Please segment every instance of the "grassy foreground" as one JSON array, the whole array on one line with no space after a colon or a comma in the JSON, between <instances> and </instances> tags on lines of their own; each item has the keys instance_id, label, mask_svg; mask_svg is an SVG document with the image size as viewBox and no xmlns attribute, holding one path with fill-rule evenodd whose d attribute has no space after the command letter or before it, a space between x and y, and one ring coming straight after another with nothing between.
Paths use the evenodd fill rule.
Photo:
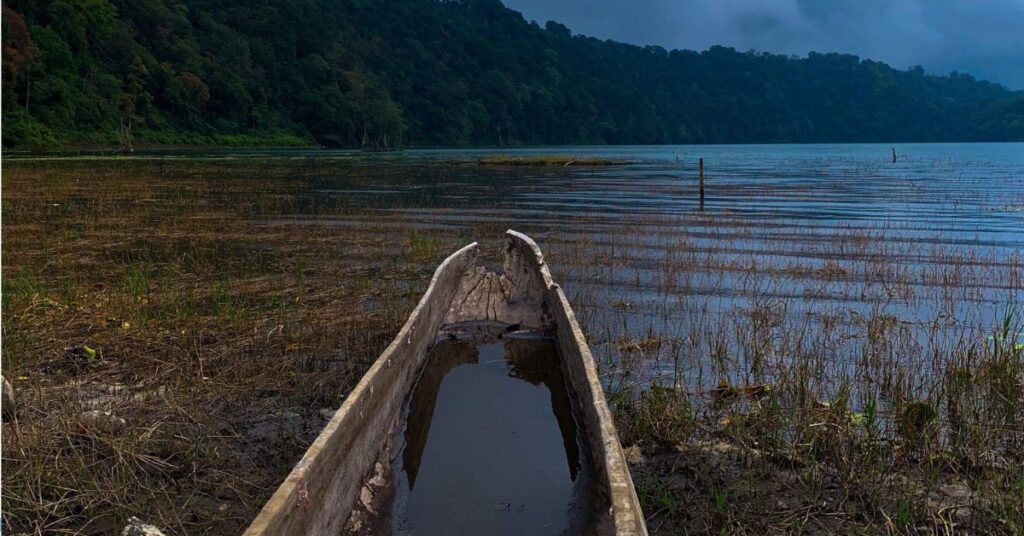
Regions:
<instances>
[{"instance_id":1,"label":"grassy foreground","mask_svg":"<svg viewBox=\"0 0 1024 536\"><path fill-rule=\"evenodd\" d=\"M497 254L501 231L519 224L496 209L491 217L461 222L458 210L425 219L372 210L357 201L314 194L324 174L333 174L346 184L373 184L366 170L243 161L22 162L5 164L3 207L3 372L17 390L16 418L3 424L3 524L9 532L109 534L133 514L176 534L237 534L247 525L325 422L320 410L335 408L404 321L441 258L472 239L482 239L485 253ZM609 396L652 534L717 533L965 533L1020 534L1024 528L1024 370L1020 312L1008 305L1022 286L1020 257L950 256L931 244L891 249L901 237L847 233L825 243L821 265L754 263L717 238L709 248L689 242L688 234L750 235L743 222L712 221L698 215L684 221L616 220L612 237L551 233L540 240L557 279L565 284L607 379ZM778 288L784 281L800 281L806 297L828 286L867 302L874 291L913 310L935 312L919 324L933 327L927 349L910 336L911 322L880 310L864 315L786 313L800 303L751 290L748 302L718 313L695 287L700 274L732 274L763 282L753 288ZM997 325L955 325L956 337L945 336L953 305L984 308L979 288L997 288L1006 301ZM656 362L670 368L675 380L651 386L640 372ZM125 421L124 427L81 421L88 410L108 411ZM779 242L748 254L758 260L793 246ZM919 272L906 269L904 258L925 258ZM636 299L646 293L681 301ZM841 367L834 355L856 356ZM637 244L658 239L643 252Z\"/></svg>"},{"instance_id":2,"label":"grassy foreground","mask_svg":"<svg viewBox=\"0 0 1024 536\"><path fill-rule=\"evenodd\" d=\"M296 199L285 190L296 184L250 179L256 168L232 170L211 181L189 177L196 170L181 166L163 176L158 164L127 169L116 164L5 166L3 209L3 369L18 394L18 419L3 425L3 524L8 531L108 533L121 528L127 515L136 514L174 533L239 533L324 425L320 409L338 407L349 389L394 334L423 289L434 266L433 244L380 238L261 221L292 210ZM128 422L120 434L80 425L80 413L93 410L108 411Z\"/></svg>"}]
</instances>

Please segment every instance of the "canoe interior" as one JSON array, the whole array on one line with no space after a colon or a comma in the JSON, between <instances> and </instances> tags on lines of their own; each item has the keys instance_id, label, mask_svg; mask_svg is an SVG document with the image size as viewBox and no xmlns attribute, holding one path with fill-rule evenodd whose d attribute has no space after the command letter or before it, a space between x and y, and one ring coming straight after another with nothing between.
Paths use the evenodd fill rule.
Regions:
<instances>
[{"instance_id":1,"label":"canoe interior","mask_svg":"<svg viewBox=\"0 0 1024 536\"><path fill-rule=\"evenodd\" d=\"M391 467L388 477L366 483L343 535L484 534L495 536L517 536L523 534L594 534L609 505L601 503L586 436L575 416L577 412L564 376L555 341L541 332L520 330L508 331L510 326L493 324L448 332L432 346L423 369L407 401L402 420L380 462Z\"/></svg>"},{"instance_id":2,"label":"canoe interior","mask_svg":"<svg viewBox=\"0 0 1024 536\"><path fill-rule=\"evenodd\" d=\"M511 230L506 233L505 258L500 275L476 265L478 250L476 242L458 250L439 265L425 294L391 344L374 363L247 530L246 535L309 534L340 534L353 531L360 510L380 500L374 497L390 478L388 463L391 440L403 420L403 409L424 369L429 352L439 336L454 329L463 333L475 323L483 325L503 324L514 330L544 332L551 336L561 359L561 370L573 401L574 416L585 431L586 450L592 466L595 503L604 505L592 528L598 534L646 535L644 520L589 348L563 290L553 282L540 250L530 237Z\"/></svg>"}]
</instances>

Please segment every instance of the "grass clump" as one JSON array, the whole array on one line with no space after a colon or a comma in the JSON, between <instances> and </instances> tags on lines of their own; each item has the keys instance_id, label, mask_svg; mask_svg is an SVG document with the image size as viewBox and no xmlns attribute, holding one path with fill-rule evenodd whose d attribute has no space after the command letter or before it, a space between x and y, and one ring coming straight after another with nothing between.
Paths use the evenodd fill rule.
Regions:
<instances>
[{"instance_id":1,"label":"grass clump","mask_svg":"<svg viewBox=\"0 0 1024 536\"><path fill-rule=\"evenodd\" d=\"M613 399L620 428L620 435L627 445L640 441L654 441L660 444L673 445L678 444L686 440L693 429L695 417L686 397L674 389L658 386L643 391L635 400L631 396L626 395Z\"/></svg>"}]
</instances>

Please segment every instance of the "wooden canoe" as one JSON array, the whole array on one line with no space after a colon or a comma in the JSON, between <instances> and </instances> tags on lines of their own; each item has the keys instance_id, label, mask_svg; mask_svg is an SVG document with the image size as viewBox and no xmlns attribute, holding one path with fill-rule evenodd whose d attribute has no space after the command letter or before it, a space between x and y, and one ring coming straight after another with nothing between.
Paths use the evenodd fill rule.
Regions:
<instances>
[{"instance_id":1,"label":"wooden canoe","mask_svg":"<svg viewBox=\"0 0 1024 536\"><path fill-rule=\"evenodd\" d=\"M568 386L573 392L591 456L599 494L608 510L599 512L598 533L621 535L646 535L644 519L589 347L563 290L553 281L540 249L529 236L510 230L507 234L501 275L477 265L478 245L470 244L445 259L436 270L426 292L394 340L378 358L246 531L247 536L341 534L368 482L379 472L385 444L399 422L404 402L412 390L430 347L447 326L462 322L485 320L540 329L553 333Z\"/></svg>"}]
</instances>

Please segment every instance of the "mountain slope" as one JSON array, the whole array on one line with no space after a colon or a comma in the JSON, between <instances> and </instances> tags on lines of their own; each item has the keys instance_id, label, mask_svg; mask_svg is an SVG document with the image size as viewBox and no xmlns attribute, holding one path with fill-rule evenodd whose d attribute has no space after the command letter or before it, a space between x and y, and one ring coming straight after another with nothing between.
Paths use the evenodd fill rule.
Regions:
<instances>
[{"instance_id":1,"label":"mountain slope","mask_svg":"<svg viewBox=\"0 0 1024 536\"><path fill-rule=\"evenodd\" d=\"M705 52L669 51L577 36L556 22L542 28L494 0L187 0L12 0L4 3L3 142L5 146L144 141L171 143L285 143L309 140L331 145L486 145L509 144L939 141L1024 140L1024 94L964 75L930 76L918 68L900 72L883 64L838 53L795 58L715 47Z\"/></svg>"}]
</instances>

